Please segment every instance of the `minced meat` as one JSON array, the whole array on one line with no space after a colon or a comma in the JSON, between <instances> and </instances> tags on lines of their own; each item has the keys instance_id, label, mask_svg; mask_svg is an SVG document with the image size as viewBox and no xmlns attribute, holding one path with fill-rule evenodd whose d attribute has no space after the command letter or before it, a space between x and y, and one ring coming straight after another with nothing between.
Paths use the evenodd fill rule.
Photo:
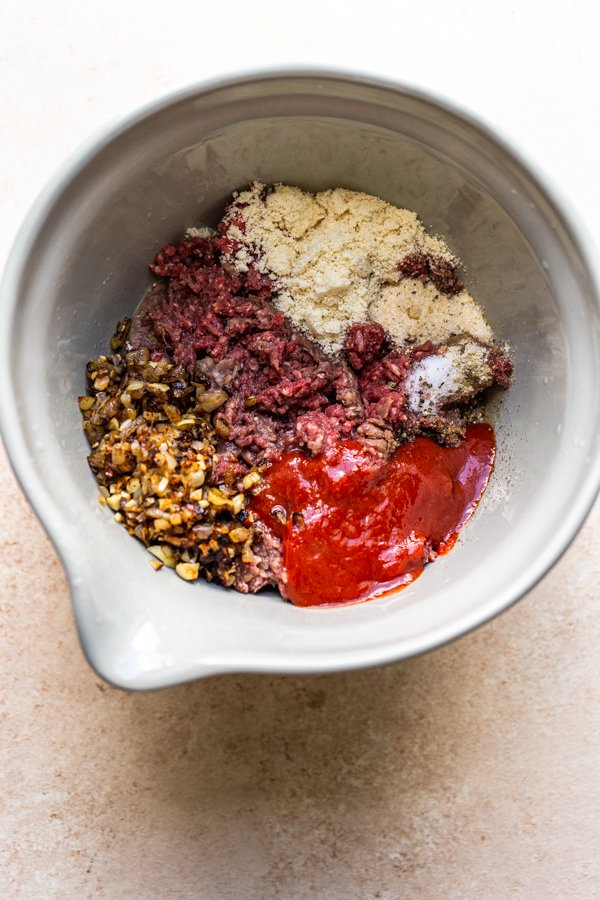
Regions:
<instances>
[{"instance_id":1,"label":"minced meat","mask_svg":"<svg viewBox=\"0 0 600 900\"><path fill-rule=\"evenodd\" d=\"M457 446L464 438L468 414L482 393L493 386L508 387L513 369L507 353L499 346L463 332L450 336L443 344L409 338L400 345L375 321L355 322L343 336L339 353L328 353L275 305L277 283L250 255L241 268L230 262L239 245L231 243L232 215L218 233L190 233L177 245L167 245L158 253L151 268L158 280L140 305L129 329L112 394L96 390L97 399L83 398L88 436L94 448L89 461L105 485L118 477L106 468L115 439L105 429L131 427L114 416L131 383L140 376L131 359L170 373L163 407L139 406L140 428L152 428L152 421L169 420L172 433L186 427L186 402L192 411L202 409L202 439L210 443L210 463L205 485L223 489L226 500L252 485L260 470L291 449L317 457L349 437L364 442L378 458L389 457L399 445L423 433L448 446ZM184 564L218 579L226 567L228 583L243 592L253 592L270 583L282 587L285 577L282 540L255 522L252 541L245 536L248 520L221 526L218 516L210 534L225 533L223 554L203 557L187 549ZM449 297L463 289L453 262L418 252L405 256L400 267L400 278L427 280ZM174 546L183 545L181 515L176 509ZM151 540L136 519L130 530L147 543ZM245 541L243 553L231 549L237 540ZM156 541L156 528L147 532ZM202 510L194 511L200 523Z\"/></svg>"},{"instance_id":2,"label":"minced meat","mask_svg":"<svg viewBox=\"0 0 600 900\"><path fill-rule=\"evenodd\" d=\"M162 278L141 305L132 325L130 339L133 348L149 347L155 360L165 356L184 366L211 390L225 390L229 399L213 414L218 436L215 469L216 480L232 484L254 466L274 460L283 451L302 447L315 455L339 440L354 436L390 453L396 442L423 433L434 434L441 443L456 444L464 433L465 422L460 409L494 381L504 387L511 365L503 350L492 345L484 349L491 359L480 379L466 383L438 406L425 410L414 407L407 392L407 381L425 357L448 355L449 346L420 345L397 348L381 326L372 322L353 324L346 337L343 354L328 356L318 344L298 329L271 303L273 283L250 265L244 273L223 267L220 256L227 250L227 237L188 238L175 246L168 246L159 253L151 269Z\"/></svg>"}]
</instances>

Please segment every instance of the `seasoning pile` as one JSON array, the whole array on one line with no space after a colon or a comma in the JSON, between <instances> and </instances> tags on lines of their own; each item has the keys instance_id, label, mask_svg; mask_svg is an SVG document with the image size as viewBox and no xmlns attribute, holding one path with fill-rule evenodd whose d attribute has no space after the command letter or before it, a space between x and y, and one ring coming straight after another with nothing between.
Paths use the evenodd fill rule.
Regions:
<instances>
[{"instance_id":1,"label":"seasoning pile","mask_svg":"<svg viewBox=\"0 0 600 900\"><path fill-rule=\"evenodd\" d=\"M293 187L256 184L233 198L216 232L190 228L181 242L161 249L151 267L158 279L132 319L119 322L110 353L87 364L89 391L79 402L92 450L88 461L100 485L101 501L115 512L117 520L150 549L155 567L169 566L187 581L202 577L248 593L272 584L295 603L340 602L366 598L407 583L408 557L413 574L450 546L482 494L493 463L493 431L484 451L469 422L481 417L477 404L491 387L508 388L513 368L505 348L498 346L481 310L458 278L458 264L441 238L429 236L413 212L397 209L372 196L339 189L312 195ZM315 579L307 596L294 580L294 569L330 564L342 543L331 523L339 520L340 504L330 497L328 519L322 497L301 498L300 472L309 458L314 483L341 460L354 471L352 491L372 490L391 465L398 479L399 447L411 441L410 465L416 465L421 479L454 478L461 484L458 470L449 476L450 450L431 451L432 438L442 448L478 447L483 474L464 495L463 507L434 525L429 514L411 518L410 554L395 518L387 536L377 536L382 562L345 590L313 598ZM353 571L352 542L346 546L346 569ZM436 463L415 463L418 449ZM370 516L366 515L352 526L363 532ZM273 492L276 479L282 491L281 503ZM305 555L297 566L298 546Z\"/></svg>"}]
</instances>

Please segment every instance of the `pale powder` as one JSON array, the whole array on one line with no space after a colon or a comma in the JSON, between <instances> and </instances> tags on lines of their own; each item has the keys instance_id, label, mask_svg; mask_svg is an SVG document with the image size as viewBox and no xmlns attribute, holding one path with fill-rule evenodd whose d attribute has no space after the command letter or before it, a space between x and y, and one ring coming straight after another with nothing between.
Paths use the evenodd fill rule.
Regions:
<instances>
[{"instance_id":1,"label":"pale powder","mask_svg":"<svg viewBox=\"0 0 600 900\"><path fill-rule=\"evenodd\" d=\"M484 342L490 342L494 339L491 329L486 321L482 310L472 296L465 289L453 296L444 295L430 282L425 283L416 279L405 279L394 285L383 286L379 294L372 302L369 308L370 317L384 327L399 345L414 337L419 344L429 340L436 344L443 343L450 335L467 333Z\"/></svg>"},{"instance_id":2,"label":"pale powder","mask_svg":"<svg viewBox=\"0 0 600 900\"><path fill-rule=\"evenodd\" d=\"M452 335L467 334L485 342L493 342L493 334L479 305L466 289L453 296L444 295L432 282L400 277L398 264L406 255L416 251L442 258L456 266L458 262L442 239L427 233L413 211L397 208L371 195L338 188L313 195L296 187L279 184L269 191L258 181L236 196L236 203L225 217L229 223L228 234L242 245L227 259L237 270L244 271L253 263L273 278L277 291L274 302L296 325L306 330L328 351L340 351L348 328L352 323L371 319L381 324L399 345L407 341L443 343ZM244 229L235 223L243 218Z\"/></svg>"},{"instance_id":3,"label":"pale powder","mask_svg":"<svg viewBox=\"0 0 600 900\"><path fill-rule=\"evenodd\" d=\"M185 234L185 238L199 238L206 239L211 237L215 235L215 230L207 226L200 226L198 227L191 227L187 228Z\"/></svg>"},{"instance_id":4,"label":"pale powder","mask_svg":"<svg viewBox=\"0 0 600 900\"><path fill-rule=\"evenodd\" d=\"M265 196L264 186L256 181L249 189L237 195L236 201L245 206L232 209L226 218L231 219L228 235L241 242L242 246L228 261L242 272L257 254L259 267L273 276L278 290L274 302L294 323L310 332L328 351L341 349L346 331L351 323L368 319L370 306L379 296L382 286L399 282L398 262L406 255L418 250L454 261L449 249L440 239L427 234L414 212L396 208L373 196L339 188L312 195L295 187L278 185ZM244 218L245 231L234 224L238 217Z\"/></svg>"}]
</instances>

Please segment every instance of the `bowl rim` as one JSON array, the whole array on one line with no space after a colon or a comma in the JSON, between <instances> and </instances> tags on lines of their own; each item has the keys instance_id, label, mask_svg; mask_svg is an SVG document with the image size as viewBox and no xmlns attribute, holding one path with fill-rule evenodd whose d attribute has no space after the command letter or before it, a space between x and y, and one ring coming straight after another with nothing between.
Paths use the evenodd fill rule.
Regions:
<instances>
[{"instance_id":1,"label":"bowl rim","mask_svg":"<svg viewBox=\"0 0 600 900\"><path fill-rule=\"evenodd\" d=\"M10 362L13 327L29 256L45 223L62 194L96 155L138 123L180 102L227 88L284 79L342 82L381 89L433 104L482 134L516 163L543 197L572 242L581 263L595 303L600 311L600 265L592 236L553 182L527 156L484 118L437 92L355 70L291 65L286 67L248 69L171 89L143 102L99 128L68 156L33 202L10 248L0 286L0 379L4 389L0 395L0 431L16 478L59 555L67 574L75 620L85 656L100 676L121 688L139 688L105 669L79 628L77 604L77 559L72 547L76 544L73 525L64 512L55 505L31 462L20 421ZM237 660L217 660L202 671L171 675L157 673L143 688L161 687L207 675L228 672L259 672L275 674L301 674L343 671L387 664L432 650L468 633L508 609L532 589L563 556L584 523L600 490L600 454L596 454L584 472L571 509L540 556L512 584L511 589L498 594L489 602L463 614L452 621L399 645L397 641L360 652L352 650L320 652L314 658L236 653Z\"/></svg>"}]
</instances>

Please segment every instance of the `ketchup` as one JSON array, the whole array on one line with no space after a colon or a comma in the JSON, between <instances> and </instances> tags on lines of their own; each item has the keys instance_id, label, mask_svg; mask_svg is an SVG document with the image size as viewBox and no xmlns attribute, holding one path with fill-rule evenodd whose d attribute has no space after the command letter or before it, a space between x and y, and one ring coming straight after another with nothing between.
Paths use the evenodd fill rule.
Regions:
<instances>
[{"instance_id":1,"label":"ketchup","mask_svg":"<svg viewBox=\"0 0 600 900\"><path fill-rule=\"evenodd\" d=\"M361 601L407 586L419 576L426 564L452 548L462 527L473 513L487 485L495 458L495 436L489 424L468 425L465 441L456 448L443 447L423 436L401 446L386 460L359 441L344 440L319 457L312 458L299 451L286 453L266 471L262 488L249 505L255 516L284 540L284 584L280 586L283 594L298 606L328 605Z\"/></svg>"}]
</instances>

